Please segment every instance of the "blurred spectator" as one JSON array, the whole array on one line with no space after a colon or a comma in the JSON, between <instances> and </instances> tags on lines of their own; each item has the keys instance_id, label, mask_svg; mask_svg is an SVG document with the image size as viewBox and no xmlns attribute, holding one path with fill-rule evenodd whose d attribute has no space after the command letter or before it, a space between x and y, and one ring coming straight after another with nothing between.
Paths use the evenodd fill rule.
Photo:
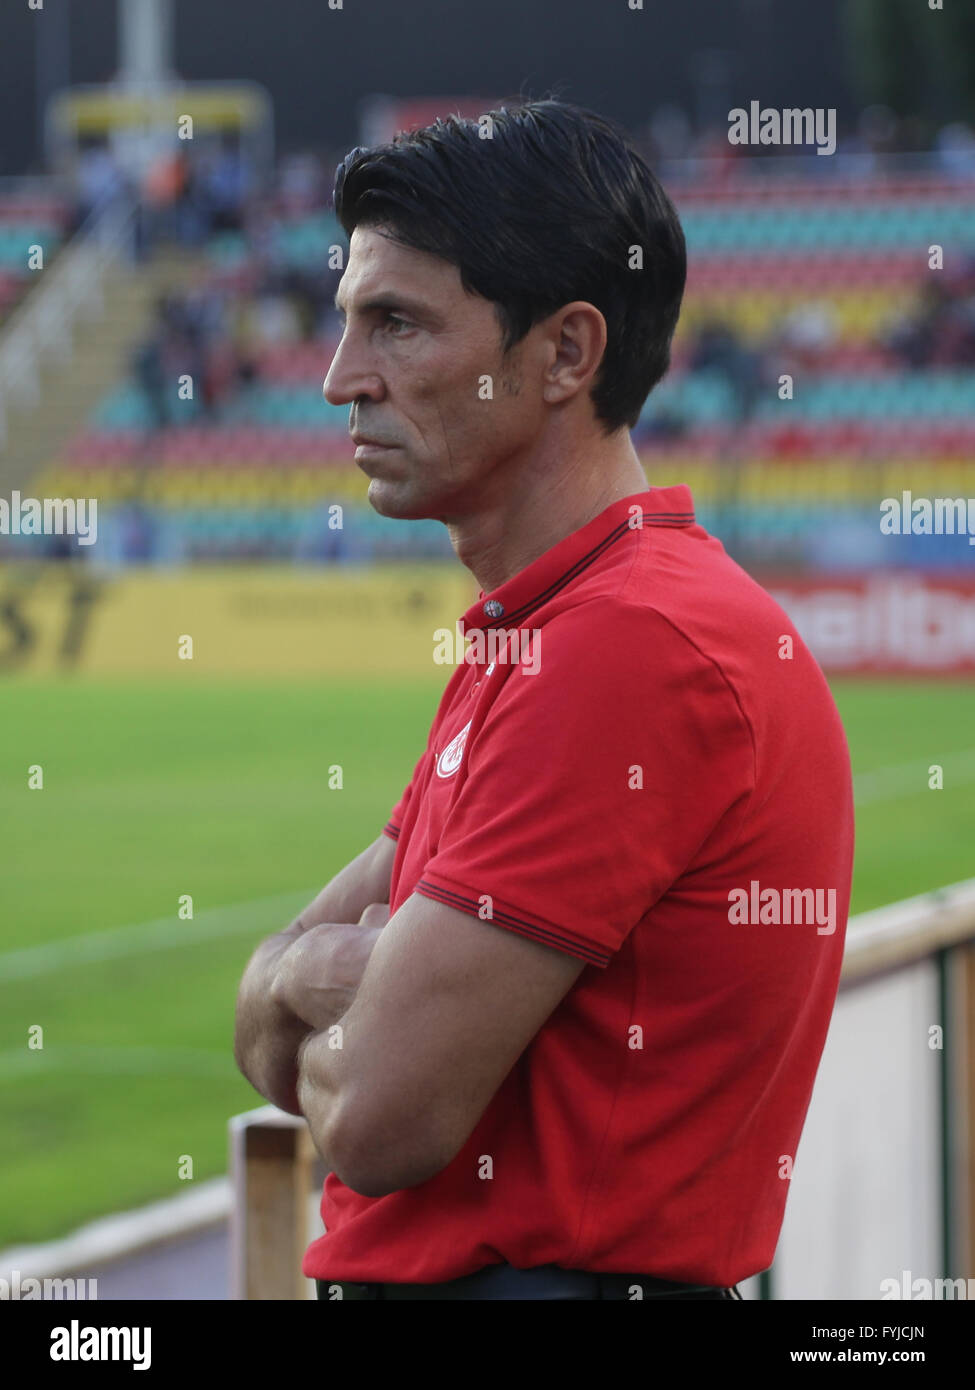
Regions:
<instances>
[{"instance_id":1,"label":"blurred spectator","mask_svg":"<svg viewBox=\"0 0 975 1390\"><path fill-rule=\"evenodd\" d=\"M757 402L764 375L764 366L761 353L747 347L729 325L718 320L707 320L699 326L688 350L688 366L692 371L710 369L722 373L728 381L737 410L739 424L749 419Z\"/></svg>"},{"instance_id":2,"label":"blurred spectator","mask_svg":"<svg viewBox=\"0 0 975 1390\"><path fill-rule=\"evenodd\" d=\"M289 296L298 316L301 338L307 342L314 339L330 329L334 295L341 272L325 272L318 274L296 267L289 267L280 278L281 286Z\"/></svg>"},{"instance_id":3,"label":"blurred spectator","mask_svg":"<svg viewBox=\"0 0 975 1390\"><path fill-rule=\"evenodd\" d=\"M242 154L232 137L225 137L216 151L201 158L197 171L197 197L208 235L225 231L239 231L243 228L245 204L250 190L250 174Z\"/></svg>"},{"instance_id":4,"label":"blurred spectator","mask_svg":"<svg viewBox=\"0 0 975 1390\"><path fill-rule=\"evenodd\" d=\"M140 232L138 240L140 259L146 259L159 239L168 236L180 237L188 232L193 202L193 171L189 152L182 143L179 148L165 151L150 163L142 184L140 204Z\"/></svg>"},{"instance_id":5,"label":"blurred spectator","mask_svg":"<svg viewBox=\"0 0 975 1390\"><path fill-rule=\"evenodd\" d=\"M781 368L794 374L793 366L803 371L828 369L830 362L830 355L838 340L838 330L834 313L828 304L813 301L796 307L782 321L774 340L765 345L765 350L783 354L793 360Z\"/></svg>"},{"instance_id":6,"label":"blurred spectator","mask_svg":"<svg viewBox=\"0 0 975 1390\"><path fill-rule=\"evenodd\" d=\"M950 366L967 366L975 364L975 255L953 274L948 270L930 273L921 287L917 309L896 321L881 338L881 344L909 369Z\"/></svg>"},{"instance_id":7,"label":"blurred spectator","mask_svg":"<svg viewBox=\"0 0 975 1390\"><path fill-rule=\"evenodd\" d=\"M278 184L278 201L281 212L287 217L308 212L327 204L330 191L326 186L326 174L319 159L314 153L303 153L283 160L280 169Z\"/></svg>"},{"instance_id":8,"label":"blurred spectator","mask_svg":"<svg viewBox=\"0 0 975 1390\"><path fill-rule=\"evenodd\" d=\"M270 278L255 297L241 306L241 339L258 351L267 346L299 342L302 335L300 318L289 297L281 291L276 281Z\"/></svg>"},{"instance_id":9,"label":"blurred spectator","mask_svg":"<svg viewBox=\"0 0 975 1390\"><path fill-rule=\"evenodd\" d=\"M136 348L132 357L132 372L141 391L149 413L150 429L163 429L169 421L166 394L167 375L166 368L167 346L169 338L169 301L165 296L157 300L155 320L149 334Z\"/></svg>"},{"instance_id":10,"label":"blurred spectator","mask_svg":"<svg viewBox=\"0 0 975 1390\"><path fill-rule=\"evenodd\" d=\"M273 273L277 266L277 256L275 234L277 224L273 208L266 199L254 199L246 210L244 230L250 259L258 278L262 278Z\"/></svg>"},{"instance_id":11,"label":"blurred spectator","mask_svg":"<svg viewBox=\"0 0 975 1390\"><path fill-rule=\"evenodd\" d=\"M170 424L206 420L218 413L222 400L232 392L240 370L228 338L227 316L222 295L213 287L199 283L184 293L162 295L155 304L155 318L150 332L133 353L132 370L148 408L151 429L161 429ZM178 398L176 389L180 375L192 377L193 393L191 401Z\"/></svg>"},{"instance_id":12,"label":"blurred spectator","mask_svg":"<svg viewBox=\"0 0 975 1390\"><path fill-rule=\"evenodd\" d=\"M122 505L119 509L119 519L121 540L122 560L127 563L142 563L152 559L154 548L154 528L150 511L138 501L132 501Z\"/></svg>"},{"instance_id":13,"label":"blurred spectator","mask_svg":"<svg viewBox=\"0 0 975 1390\"><path fill-rule=\"evenodd\" d=\"M70 225L70 231L72 235L84 224L95 209L107 207L127 189L127 182L110 149L100 142L81 149L74 172L76 203Z\"/></svg>"}]
</instances>

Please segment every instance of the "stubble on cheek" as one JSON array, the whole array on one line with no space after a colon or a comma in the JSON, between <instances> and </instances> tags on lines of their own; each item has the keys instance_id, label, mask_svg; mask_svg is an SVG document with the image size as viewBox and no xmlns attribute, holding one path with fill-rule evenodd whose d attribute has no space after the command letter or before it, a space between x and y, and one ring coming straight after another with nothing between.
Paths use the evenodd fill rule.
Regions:
<instances>
[{"instance_id":1,"label":"stubble on cheek","mask_svg":"<svg viewBox=\"0 0 975 1390\"><path fill-rule=\"evenodd\" d=\"M523 379L520 369L516 366L502 370L499 379L499 385L502 393L507 396L516 397L522 393Z\"/></svg>"},{"instance_id":2,"label":"stubble on cheek","mask_svg":"<svg viewBox=\"0 0 975 1390\"><path fill-rule=\"evenodd\" d=\"M523 369L522 353L520 345L515 345L502 357L498 371L498 379L500 392L504 395L511 397L516 397L520 395L523 388Z\"/></svg>"}]
</instances>

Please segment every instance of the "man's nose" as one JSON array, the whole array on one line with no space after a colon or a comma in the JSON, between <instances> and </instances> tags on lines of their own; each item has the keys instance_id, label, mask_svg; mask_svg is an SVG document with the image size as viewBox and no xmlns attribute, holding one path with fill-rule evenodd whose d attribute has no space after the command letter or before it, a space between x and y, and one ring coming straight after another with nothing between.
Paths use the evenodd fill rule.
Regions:
<instances>
[{"instance_id":1,"label":"man's nose","mask_svg":"<svg viewBox=\"0 0 975 1390\"><path fill-rule=\"evenodd\" d=\"M382 378L364 360L347 335L341 341L334 355L323 385L323 396L330 404L338 406L348 404L363 396L377 401L383 394Z\"/></svg>"}]
</instances>

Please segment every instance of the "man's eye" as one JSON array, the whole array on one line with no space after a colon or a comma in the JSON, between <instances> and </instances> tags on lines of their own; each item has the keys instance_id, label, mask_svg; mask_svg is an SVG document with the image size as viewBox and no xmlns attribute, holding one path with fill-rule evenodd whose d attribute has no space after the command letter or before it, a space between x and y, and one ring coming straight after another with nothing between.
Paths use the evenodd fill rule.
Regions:
<instances>
[{"instance_id":1,"label":"man's eye","mask_svg":"<svg viewBox=\"0 0 975 1390\"><path fill-rule=\"evenodd\" d=\"M386 323L393 328L395 334L401 330L410 328L412 326L405 320L393 314L389 313L386 318Z\"/></svg>"}]
</instances>

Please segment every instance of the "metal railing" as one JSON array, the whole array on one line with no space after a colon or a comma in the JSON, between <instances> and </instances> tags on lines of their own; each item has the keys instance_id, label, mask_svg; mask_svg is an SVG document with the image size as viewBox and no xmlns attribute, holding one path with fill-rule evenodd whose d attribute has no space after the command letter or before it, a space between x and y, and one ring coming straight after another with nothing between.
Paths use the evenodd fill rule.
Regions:
<instances>
[{"instance_id":1,"label":"metal railing","mask_svg":"<svg viewBox=\"0 0 975 1390\"><path fill-rule=\"evenodd\" d=\"M8 434L7 421L12 405L34 407L40 402L41 371L48 360L66 361L71 355L75 324L83 317L91 320L104 310L103 281L110 267L132 251L137 203L123 194L108 203L94 208L77 233L59 253L50 268L40 271L40 281L14 310L0 332L0 450L6 445Z\"/></svg>"}]
</instances>

